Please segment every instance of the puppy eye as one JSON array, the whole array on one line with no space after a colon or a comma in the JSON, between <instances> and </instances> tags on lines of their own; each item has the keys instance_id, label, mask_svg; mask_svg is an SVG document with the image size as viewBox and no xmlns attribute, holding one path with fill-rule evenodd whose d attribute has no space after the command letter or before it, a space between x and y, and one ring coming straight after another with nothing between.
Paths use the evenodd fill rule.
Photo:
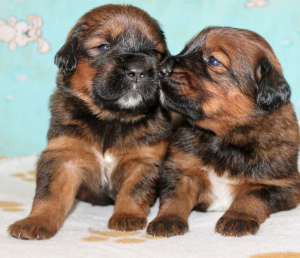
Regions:
<instances>
[{"instance_id":1,"label":"puppy eye","mask_svg":"<svg viewBox=\"0 0 300 258\"><path fill-rule=\"evenodd\" d=\"M101 51L108 51L110 49L110 45L108 44L103 44L99 46L98 45L98 49Z\"/></svg>"},{"instance_id":2,"label":"puppy eye","mask_svg":"<svg viewBox=\"0 0 300 258\"><path fill-rule=\"evenodd\" d=\"M222 65L220 61L218 61L215 57L211 56L210 56L207 61L208 64L212 66L218 66Z\"/></svg>"}]
</instances>

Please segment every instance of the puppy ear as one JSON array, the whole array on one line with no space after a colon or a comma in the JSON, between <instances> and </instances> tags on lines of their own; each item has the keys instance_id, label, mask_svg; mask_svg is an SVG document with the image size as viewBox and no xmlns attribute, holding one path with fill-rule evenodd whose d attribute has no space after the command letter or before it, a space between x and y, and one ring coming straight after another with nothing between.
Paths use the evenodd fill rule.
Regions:
<instances>
[{"instance_id":1,"label":"puppy ear","mask_svg":"<svg viewBox=\"0 0 300 258\"><path fill-rule=\"evenodd\" d=\"M256 70L256 79L258 87L257 96L257 103L260 108L267 111L274 110L289 100L291 93L289 84L286 81L281 72L277 71L272 65L270 61L266 58L263 58L259 63Z\"/></svg>"},{"instance_id":2,"label":"puppy ear","mask_svg":"<svg viewBox=\"0 0 300 258\"><path fill-rule=\"evenodd\" d=\"M59 67L59 69L63 71L63 73L68 74L72 73L75 69L77 65L77 57L78 41L77 37L70 35L66 42L62 47L57 53L55 57L54 63Z\"/></svg>"}]
</instances>

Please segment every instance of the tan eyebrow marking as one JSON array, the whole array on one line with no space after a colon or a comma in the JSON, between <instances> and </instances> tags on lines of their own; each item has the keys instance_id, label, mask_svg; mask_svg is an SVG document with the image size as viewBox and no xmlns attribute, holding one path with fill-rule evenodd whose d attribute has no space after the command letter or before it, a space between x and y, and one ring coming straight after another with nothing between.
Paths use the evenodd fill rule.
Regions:
<instances>
[{"instance_id":1,"label":"tan eyebrow marking","mask_svg":"<svg viewBox=\"0 0 300 258\"><path fill-rule=\"evenodd\" d=\"M96 36L94 36L86 40L86 43L85 41L84 45L87 49L97 47L103 44L108 44L107 40L102 37Z\"/></svg>"}]
</instances>

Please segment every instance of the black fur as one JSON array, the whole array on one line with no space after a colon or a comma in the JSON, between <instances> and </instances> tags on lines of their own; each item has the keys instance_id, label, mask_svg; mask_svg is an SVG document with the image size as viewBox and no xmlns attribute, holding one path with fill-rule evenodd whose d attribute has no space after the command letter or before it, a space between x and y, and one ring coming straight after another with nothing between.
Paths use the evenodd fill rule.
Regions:
<instances>
[{"instance_id":1,"label":"black fur","mask_svg":"<svg viewBox=\"0 0 300 258\"><path fill-rule=\"evenodd\" d=\"M277 109L278 107L287 102L290 98L291 93L289 84L286 81L284 77L280 73L276 71L267 58L263 58L259 63L261 71L262 71L263 75L258 84L257 104L263 109L268 111Z\"/></svg>"}]
</instances>

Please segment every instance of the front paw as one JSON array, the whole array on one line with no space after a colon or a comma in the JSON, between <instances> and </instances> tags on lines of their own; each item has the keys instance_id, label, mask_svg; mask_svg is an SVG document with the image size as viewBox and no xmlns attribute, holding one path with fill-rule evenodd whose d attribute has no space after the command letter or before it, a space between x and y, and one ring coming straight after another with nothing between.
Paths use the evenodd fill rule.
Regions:
<instances>
[{"instance_id":1,"label":"front paw","mask_svg":"<svg viewBox=\"0 0 300 258\"><path fill-rule=\"evenodd\" d=\"M9 226L8 231L10 234L12 236L19 239L32 240L41 240L50 238L55 235L58 229L55 227L51 226L51 224L43 218L37 218L39 217L32 218L28 217L24 219L19 221L18 221L13 224Z\"/></svg>"},{"instance_id":2,"label":"front paw","mask_svg":"<svg viewBox=\"0 0 300 258\"><path fill-rule=\"evenodd\" d=\"M121 231L134 231L142 229L146 227L147 222L147 218L145 217L138 217L131 214L114 214L110 219L108 224L108 228L111 229Z\"/></svg>"},{"instance_id":3,"label":"front paw","mask_svg":"<svg viewBox=\"0 0 300 258\"><path fill-rule=\"evenodd\" d=\"M233 236L238 237L246 235L252 235L256 234L259 228L260 224L258 220L254 218L250 218L249 216L241 214L237 214L231 213L227 214L225 213L218 221L215 228L215 231L225 236Z\"/></svg>"},{"instance_id":4,"label":"front paw","mask_svg":"<svg viewBox=\"0 0 300 258\"><path fill-rule=\"evenodd\" d=\"M159 217L153 220L149 225L147 229L147 233L156 236L171 237L169 236L181 235L185 234L188 230L188 222L176 215L171 215L167 216Z\"/></svg>"}]
</instances>

